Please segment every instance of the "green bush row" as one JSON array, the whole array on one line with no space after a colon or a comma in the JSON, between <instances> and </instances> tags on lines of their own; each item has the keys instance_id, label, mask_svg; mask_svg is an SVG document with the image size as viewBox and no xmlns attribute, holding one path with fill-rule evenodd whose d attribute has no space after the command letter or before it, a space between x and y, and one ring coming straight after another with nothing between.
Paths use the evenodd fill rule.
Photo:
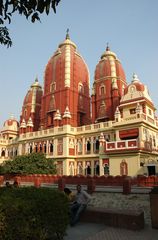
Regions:
<instances>
[{"instance_id":1,"label":"green bush row","mask_svg":"<svg viewBox=\"0 0 158 240\"><path fill-rule=\"evenodd\" d=\"M5 188L0 188L0 240L60 240L64 237L69 220L68 211L68 202L66 197L63 193L56 190L44 188L40 188L38 189L33 187L25 188Z\"/></svg>"},{"instance_id":2,"label":"green bush row","mask_svg":"<svg viewBox=\"0 0 158 240\"><path fill-rule=\"evenodd\" d=\"M4 161L0 166L0 174L17 174L21 175L30 174L56 174L56 170L55 161L54 159L47 159L44 153L32 153L30 154L17 156L13 159Z\"/></svg>"}]
</instances>

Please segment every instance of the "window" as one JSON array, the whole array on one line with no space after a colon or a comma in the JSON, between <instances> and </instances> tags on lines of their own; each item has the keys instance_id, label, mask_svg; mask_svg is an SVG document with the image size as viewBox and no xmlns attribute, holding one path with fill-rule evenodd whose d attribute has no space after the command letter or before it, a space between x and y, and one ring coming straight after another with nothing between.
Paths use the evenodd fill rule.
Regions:
<instances>
[{"instance_id":1,"label":"window","mask_svg":"<svg viewBox=\"0 0 158 240\"><path fill-rule=\"evenodd\" d=\"M44 144L44 153L46 153L47 147L46 149L46 144Z\"/></svg>"},{"instance_id":2,"label":"window","mask_svg":"<svg viewBox=\"0 0 158 240\"><path fill-rule=\"evenodd\" d=\"M79 139L78 146L78 152L81 153L82 151L82 143Z\"/></svg>"},{"instance_id":3,"label":"window","mask_svg":"<svg viewBox=\"0 0 158 240\"><path fill-rule=\"evenodd\" d=\"M79 162L77 164L77 174L82 175L83 173L83 169L82 164L83 163Z\"/></svg>"},{"instance_id":4,"label":"window","mask_svg":"<svg viewBox=\"0 0 158 240\"><path fill-rule=\"evenodd\" d=\"M135 86L131 86L130 89L130 93L134 93L136 89Z\"/></svg>"},{"instance_id":5,"label":"window","mask_svg":"<svg viewBox=\"0 0 158 240\"><path fill-rule=\"evenodd\" d=\"M96 161L94 167L94 173L95 175L99 175L100 172L99 161Z\"/></svg>"},{"instance_id":6,"label":"window","mask_svg":"<svg viewBox=\"0 0 158 240\"><path fill-rule=\"evenodd\" d=\"M104 87L101 87L101 95L105 94L104 93Z\"/></svg>"},{"instance_id":7,"label":"window","mask_svg":"<svg viewBox=\"0 0 158 240\"><path fill-rule=\"evenodd\" d=\"M108 164L104 164L104 175L109 175L109 165Z\"/></svg>"},{"instance_id":8,"label":"window","mask_svg":"<svg viewBox=\"0 0 158 240\"><path fill-rule=\"evenodd\" d=\"M90 152L91 148L91 144L90 141L87 141L87 152Z\"/></svg>"},{"instance_id":9,"label":"window","mask_svg":"<svg viewBox=\"0 0 158 240\"><path fill-rule=\"evenodd\" d=\"M40 143L40 152L42 152L42 145Z\"/></svg>"},{"instance_id":10,"label":"window","mask_svg":"<svg viewBox=\"0 0 158 240\"><path fill-rule=\"evenodd\" d=\"M72 162L70 162L69 169L69 175L73 176L74 174L74 163Z\"/></svg>"},{"instance_id":11,"label":"window","mask_svg":"<svg viewBox=\"0 0 158 240\"><path fill-rule=\"evenodd\" d=\"M99 150L99 140L97 138L96 143L96 150Z\"/></svg>"},{"instance_id":12,"label":"window","mask_svg":"<svg viewBox=\"0 0 158 240\"><path fill-rule=\"evenodd\" d=\"M50 147L50 153L53 153L53 144L51 142Z\"/></svg>"},{"instance_id":13,"label":"window","mask_svg":"<svg viewBox=\"0 0 158 240\"><path fill-rule=\"evenodd\" d=\"M91 175L91 167L90 162L87 162L86 165L85 171L85 175Z\"/></svg>"},{"instance_id":14,"label":"window","mask_svg":"<svg viewBox=\"0 0 158 240\"><path fill-rule=\"evenodd\" d=\"M152 115L152 113L151 109L148 109L149 116L150 115Z\"/></svg>"},{"instance_id":15,"label":"window","mask_svg":"<svg viewBox=\"0 0 158 240\"><path fill-rule=\"evenodd\" d=\"M79 93L84 93L83 84L81 83L79 83L78 88Z\"/></svg>"},{"instance_id":16,"label":"window","mask_svg":"<svg viewBox=\"0 0 158 240\"><path fill-rule=\"evenodd\" d=\"M99 93L100 95L104 95L105 93L105 86L102 84L99 89Z\"/></svg>"},{"instance_id":17,"label":"window","mask_svg":"<svg viewBox=\"0 0 158 240\"><path fill-rule=\"evenodd\" d=\"M128 165L126 161L127 160L122 160L120 164L120 174L121 176L128 175Z\"/></svg>"},{"instance_id":18,"label":"window","mask_svg":"<svg viewBox=\"0 0 158 240\"><path fill-rule=\"evenodd\" d=\"M35 149L36 154L38 152L38 148L36 144Z\"/></svg>"},{"instance_id":19,"label":"window","mask_svg":"<svg viewBox=\"0 0 158 240\"><path fill-rule=\"evenodd\" d=\"M1 154L1 157L5 157L5 151L3 150Z\"/></svg>"},{"instance_id":20,"label":"window","mask_svg":"<svg viewBox=\"0 0 158 240\"><path fill-rule=\"evenodd\" d=\"M54 81L52 84L51 82L50 88L50 92L52 92L53 93L56 89L56 83Z\"/></svg>"},{"instance_id":21,"label":"window","mask_svg":"<svg viewBox=\"0 0 158 240\"><path fill-rule=\"evenodd\" d=\"M30 153L32 153L32 145L30 145Z\"/></svg>"},{"instance_id":22,"label":"window","mask_svg":"<svg viewBox=\"0 0 158 240\"><path fill-rule=\"evenodd\" d=\"M132 109L130 109L130 114L135 114L136 113L136 109L134 108Z\"/></svg>"},{"instance_id":23,"label":"window","mask_svg":"<svg viewBox=\"0 0 158 240\"><path fill-rule=\"evenodd\" d=\"M98 153L99 151L99 144L100 144L98 139L97 138L94 142L94 153Z\"/></svg>"}]
</instances>

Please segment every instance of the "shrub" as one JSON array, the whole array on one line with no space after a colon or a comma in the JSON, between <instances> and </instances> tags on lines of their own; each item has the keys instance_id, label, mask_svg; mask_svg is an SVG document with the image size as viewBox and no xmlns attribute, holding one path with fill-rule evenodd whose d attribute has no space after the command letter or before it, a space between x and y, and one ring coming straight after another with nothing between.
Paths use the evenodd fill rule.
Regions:
<instances>
[{"instance_id":1,"label":"shrub","mask_svg":"<svg viewBox=\"0 0 158 240\"><path fill-rule=\"evenodd\" d=\"M158 194L158 186L154 186L156 187L153 187L150 193L151 194Z\"/></svg>"},{"instance_id":2,"label":"shrub","mask_svg":"<svg viewBox=\"0 0 158 240\"><path fill-rule=\"evenodd\" d=\"M56 168L54 163L54 159L47 159L45 155L42 153L33 153L25 155L17 156L12 160L8 160L2 163L4 164L0 165L0 174L17 174L21 175L28 174L55 174L56 172Z\"/></svg>"},{"instance_id":3,"label":"shrub","mask_svg":"<svg viewBox=\"0 0 158 240\"><path fill-rule=\"evenodd\" d=\"M68 214L68 204L67 199L63 193L56 190L49 189L45 188L36 188L33 187L29 188L1 188L0 191L0 240L60 240L64 237L68 223L69 219Z\"/></svg>"}]
</instances>

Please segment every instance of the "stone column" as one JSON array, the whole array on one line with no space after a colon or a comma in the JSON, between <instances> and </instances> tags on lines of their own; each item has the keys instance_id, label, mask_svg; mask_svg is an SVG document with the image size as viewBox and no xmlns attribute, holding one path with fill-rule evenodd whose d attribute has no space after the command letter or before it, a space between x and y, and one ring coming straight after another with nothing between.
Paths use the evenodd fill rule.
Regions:
<instances>
[{"instance_id":1,"label":"stone column","mask_svg":"<svg viewBox=\"0 0 158 240\"><path fill-rule=\"evenodd\" d=\"M82 137L82 153L84 156L85 152L85 139L86 138Z\"/></svg>"},{"instance_id":2,"label":"stone column","mask_svg":"<svg viewBox=\"0 0 158 240\"><path fill-rule=\"evenodd\" d=\"M138 143L138 147L143 148L144 147L143 144L143 128L141 125L139 128L139 132Z\"/></svg>"},{"instance_id":3,"label":"stone column","mask_svg":"<svg viewBox=\"0 0 158 240\"><path fill-rule=\"evenodd\" d=\"M53 153L54 157L57 157L57 146L58 142L57 139L54 139L53 149Z\"/></svg>"},{"instance_id":4,"label":"stone column","mask_svg":"<svg viewBox=\"0 0 158 240\"><path fill-rule=\"evenodd\" d=\"M47 140L46 143L46 155L49 155L49 140Z\"/></svg>"},{"instance_id":5,"label":"stone column","mask_svg":"<svg viewBox=\"0 0 158 240\"><path fill-rule=\"evenodd\" d=\"M117 130L115 131L116 137L116 141L119 141L120 139L119 134L119 130Z\"/></svg>"}]
</instances>

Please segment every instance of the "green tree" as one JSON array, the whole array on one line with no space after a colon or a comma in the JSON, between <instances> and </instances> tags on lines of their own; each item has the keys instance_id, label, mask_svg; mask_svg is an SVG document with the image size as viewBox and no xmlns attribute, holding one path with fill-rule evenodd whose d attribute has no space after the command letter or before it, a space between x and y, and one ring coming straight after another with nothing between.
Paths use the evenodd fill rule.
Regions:
<instances>
[{"instance_id":1,"label":"green tree","mask_svg":"<svg viewBox=\"0 0 158 240\"><path fill-rule=\"evenodd\" d=\"M0 44L7 45L9 48L12 44L11 38L10 38L8 29L5 25L7 24L5 23L11 23L11 19L13 14L17 13L27 18L25 19L30 19L33 23L37 20L40 21L40 15L44 13L49 14L52 9L56 14L56 7L61 0L0 0Z\"/></svg>"},{"instance_id":2,"label":"green tree","mask_svg":"<svg viewBox=\"0 0 158 240\"><path fill-rule=\"evenodd\" d=\"M31 153L33 154L24 155L15 157L13 160L9 160L4 162L0 167L0 174L55 174L56 172L56 168L53 159L47 159L43 153Z\"/></svg>"}]
</instances>

